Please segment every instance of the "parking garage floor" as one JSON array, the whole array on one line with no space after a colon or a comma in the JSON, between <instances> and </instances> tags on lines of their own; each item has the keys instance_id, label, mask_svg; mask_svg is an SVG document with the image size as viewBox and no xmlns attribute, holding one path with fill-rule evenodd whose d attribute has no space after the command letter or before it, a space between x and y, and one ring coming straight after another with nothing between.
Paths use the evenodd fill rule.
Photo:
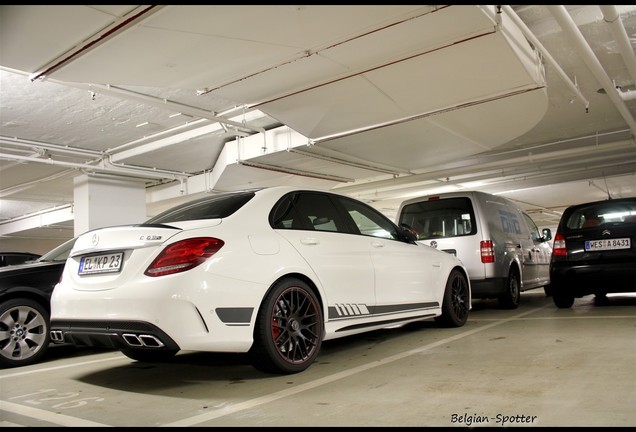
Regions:
<instances>
[{"instance_id":1,"label":"parking garage floor","mask_svg":"<svg viewBox=\"0 0 636 432\"><path fill-rule=\"evenodd\" d=\"M66 346L52 346L44 361L34 366L0 370L0 427L113 426L189 426L204 427L233 426L265 427L274 426L447 426L470 427L636 426L636 295L611 295L606 305L595 305L593 296L577 299L572 309L557 309L541 289L524 293L518 310L501 310L494 301L474 301L473 311L465 327L449 329L436 328L432 321L325 342L317 361L305 372L293 375L266 375L251 367L244 355L183 352L169 363L150 364L134 362L116 351L103 351Z\"/></svg>"}]
</instances>

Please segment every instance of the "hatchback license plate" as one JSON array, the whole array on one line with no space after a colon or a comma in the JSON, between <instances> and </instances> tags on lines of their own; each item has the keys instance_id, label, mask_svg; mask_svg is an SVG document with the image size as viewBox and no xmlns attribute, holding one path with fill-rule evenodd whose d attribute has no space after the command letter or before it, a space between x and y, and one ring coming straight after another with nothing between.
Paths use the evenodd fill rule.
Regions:
<instances>
[{"instance_id":1,"label":"hatchback license plate","mask_svg":"<svg viewBox=\"0 0 636 432\"><path fill-rule=\"evenodd\" d=\"M630 238L618 238L614 239L607 239L588 241L585 242L585 251L601 251L606 250L625 249L629 249L631 246Z\"/></svg>"},{"instance_id":2,"label":"hatchback license plate","mask_svg":"<svg viewBox=\"0 0 636 432\"><path fill-rule=\"evenodd\" d=\"M79 268L78 274L81 275L101 273L118 272L120 271L123 257L123 252L117 253L82 257Z\"/></svg>"}]
</instances>

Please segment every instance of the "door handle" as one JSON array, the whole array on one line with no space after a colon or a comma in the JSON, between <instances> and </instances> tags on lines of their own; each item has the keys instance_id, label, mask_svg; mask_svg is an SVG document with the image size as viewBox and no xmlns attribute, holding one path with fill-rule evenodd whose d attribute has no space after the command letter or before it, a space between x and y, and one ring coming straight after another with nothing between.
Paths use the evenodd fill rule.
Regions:
<instances>
[{"instance_id":1,"label":"door handle","mask_svg":"<svg viewBox=\"0 0 636 432\"><path fill-rule=\"evenodd\" d=\"M384 243L375 241L371 243L372 247L378 248L382 248L384 247Z\"/></svg>"},{"instance_id":2,"label":"door handle","mask_svg":"<svg viewBox=\"0 0 636 432\"><path fill-rule=\"evenodd\" d=\"M301 244L308 245L317 245L319 244L319 240L315 238L305 238L300 240Z\"/></svg>"}]
</instances>

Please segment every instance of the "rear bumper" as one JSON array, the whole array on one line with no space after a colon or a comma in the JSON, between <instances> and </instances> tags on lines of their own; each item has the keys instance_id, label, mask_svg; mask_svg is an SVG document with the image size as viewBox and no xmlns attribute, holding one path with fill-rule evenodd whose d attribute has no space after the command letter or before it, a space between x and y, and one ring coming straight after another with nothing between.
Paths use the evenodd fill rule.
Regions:
<instances>
[{"instance_id":1,"label":"rear bumper","mask_svg":"<svg viewBox=\"0 0 636 432\"><path fill-rule=\"evenodd\" d=\"M164 332L157 327L149 323L136 321L96 321L74 320L51 320L51 340L55 343L70 343L76 345L119 349L124 348L144 348L158 350L180 350L178 344Z\"/></svg>"},{"instance_id":2,"label":"rear bumper","mask_svg":"<svg viewBox=\"0 0 636 432\"><path fill-rule=\"evenodd\" d=\"M573 294L577 297L593 294L620 293L625 292L636 292L636 265L625 263L597 265L573 265L566 263L558 263L552 263L550 270L551 288L552 293L557 293L561 291L566 291Z\"/></svg>"}]
</instances>

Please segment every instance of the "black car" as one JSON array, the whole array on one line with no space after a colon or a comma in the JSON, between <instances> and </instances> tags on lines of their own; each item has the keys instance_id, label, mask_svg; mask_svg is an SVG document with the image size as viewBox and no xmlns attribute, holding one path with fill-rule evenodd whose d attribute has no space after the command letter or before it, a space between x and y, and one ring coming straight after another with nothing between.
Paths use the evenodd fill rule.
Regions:
<instances>
[{"instance_id":1,"label":"black car","mask_svg":"<svg viewBox=\"0 0 636 432\"><path fill-rule=\"evenodd\" d=\"M570 206L563 213L554 239L553 250L550 267L551 291L555 305L560 308L570 308L576 298L594 294L596 302L604 302L608 293L636 292L636 197L592 202Z\"/></svg>"},{"instance_id":2,"label":"black car","mask_svg":"<svg viewBox=\"0 0 636 432\"><path fill-rule=\"evenodd\" d=\"M40 257L41 255L27 252L0 252L0 267L4 267L10 265L22 264L23 263L34 260Z\"/></svg>"},{"instance_id":3,"label":"black car","mask_svg":"<svg viewBox=\"0 0 636 432\"><path fill-rule=\"evenodd\" d=\"M66 260L76 239L72 239L31 262L7 266L0 268L0 367L6 368L31 364L38 362L44 354L50 342L50 298L55 285L59 282Z\"/></svg>"}]
</instances>

